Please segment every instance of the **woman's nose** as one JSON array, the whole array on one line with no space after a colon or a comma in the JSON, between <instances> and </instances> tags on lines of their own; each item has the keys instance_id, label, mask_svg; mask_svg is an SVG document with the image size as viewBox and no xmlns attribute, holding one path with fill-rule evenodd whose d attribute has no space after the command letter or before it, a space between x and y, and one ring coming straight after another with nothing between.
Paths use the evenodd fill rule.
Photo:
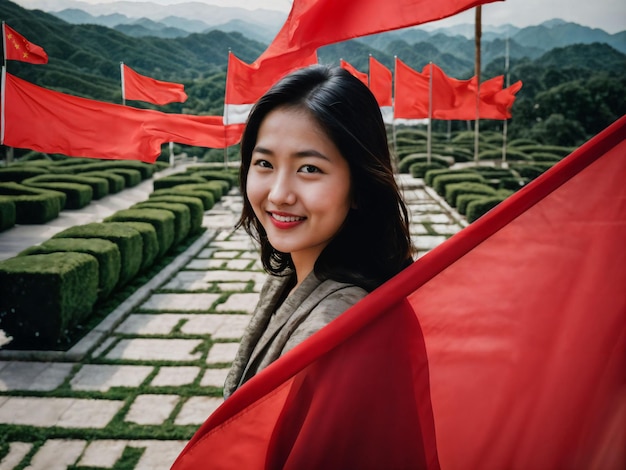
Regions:
<instances>
[{"instance_id":1,"label":"woman's nose","mask_svg":"<svg viewBox=\"0 0 626 470\"><path fill-rule=\"evenodd\" d=\"M294 183L288 175L280 174L273 181L269 192L268 199L271 203L278 206L283 205L291 205L295 203L296 199L295 188Z\"/></svg>"}]
</instances>

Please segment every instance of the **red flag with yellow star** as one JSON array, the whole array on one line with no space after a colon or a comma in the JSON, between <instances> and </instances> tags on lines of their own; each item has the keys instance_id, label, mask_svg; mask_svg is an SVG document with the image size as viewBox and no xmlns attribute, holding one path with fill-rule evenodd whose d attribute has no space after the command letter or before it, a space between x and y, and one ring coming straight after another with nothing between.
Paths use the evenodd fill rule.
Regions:
<instances>
[{"instance_id":1,"label":"red flag with yellow star","mask_svg":"<svg viewBox=\"0 0 626 470\"><path fill-rule=\"evenodd\" d=\"M4 23L3 24L4 56L5 60L13 60L37 64L46 64L48 61L48 56L43 48L29 41L10 27Z\"/></svg>"}]
</instances>

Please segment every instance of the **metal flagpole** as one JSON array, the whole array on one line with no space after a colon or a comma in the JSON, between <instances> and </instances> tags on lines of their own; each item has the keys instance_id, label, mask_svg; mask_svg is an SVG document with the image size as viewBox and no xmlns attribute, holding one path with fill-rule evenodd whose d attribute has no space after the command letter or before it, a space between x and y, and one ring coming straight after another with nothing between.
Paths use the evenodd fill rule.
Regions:
<instances>
[{"instance_id":1,"label":"metal flagpole","mask_svg":"<svg viewBox=\"0 0 626 470\"><path fill-rule=\"evenodd\" d=\"M431 157L432 135L431 137L432 129L433 103L432 104L433 90L433 65L431 60L430 65L429 88L429 101L428 116L427 139L427 163L430 164L431 162Z\"/></svg>"},{"instance_id":2,"label":"metal flagpole","mask_svg":"<svg viewBox=\"0 0 626 470\"><path fill-rule=\"evenodd\" d=\"M396 91L397 69L397 56L394 56L394 68L393 85L392 110L392 117L391 121L392 131L392 135L394 154L395 157L394 160L397 172L399 172L399 161L397 149L396 131L395 120L395 109Z\"/></svg>"},{"instance_id":3,"label":"metal flagpole","mask_svg":"<svg viewBox=\"0 0 626 470\"><path fill-rule=\"evenodd\" d=\"M502 162L501 166L506 167L507 141L508 119L504 119L503 126L503 135L502 158ZM509 65L509 38L507 34L505 45L505 77L506 81L505 88L507 88L510 86Z\"/></svg>"},{"instance_id":4,"label":"metal flagpole","mask_svg":"<svg viewBox=\"0 0 626 470\"><path fill-rule=\"evenodd\" d=\"M126 105L125 101L125 91L124 72L124 63L120 61L121 86L122 94L122 104L125 105Z\"/></svg>"},{"instance_id":5,"label":"metal flagpole","mask_svg":"<svg viewBox=\"0 0 626 470\"><path fill-rule=\"evenodd\" d=\"M476 164L478 163L479 145L479 109L480 97L479 93L480 89L481 61L481 7L480 5L476 7L475 26L475 72L477 80L476 110L475 131L475 137L474 160Z\"/></svg>"},{"instance_id":6,"label":"metal flagpole","mask_svg":"<svg viewBox=\"0 0 626 470\"><path fill-rule=\"evenodd\" d=\"M4 144L5 128L5 100L6 78L6 38L5 21L2 21L2 32L3 54L1 77L0 118L1 121L0 126L0 144ZM13 147L6 146L6 155L5 166L9 166L13 159Z\"/></svg>"}]
</instances>

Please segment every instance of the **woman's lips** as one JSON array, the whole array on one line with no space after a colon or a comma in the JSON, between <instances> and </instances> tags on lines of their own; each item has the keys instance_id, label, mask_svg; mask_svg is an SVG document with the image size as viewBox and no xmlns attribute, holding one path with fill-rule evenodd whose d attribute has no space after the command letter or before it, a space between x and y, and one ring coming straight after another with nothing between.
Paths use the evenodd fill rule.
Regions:
<instances>
[{"instance_id":1,"label":"woman's lips","mask_svg":"<svg viewBox=\"0 0 626 470\"><path fill-rule=\"evenodd\" d=\"M298 225L304 221L306 217L297 216L292 214L272 212L268 212L270 219L274 226L280 229L287 229L292 228Z\"/></svg>"}]
</instances>

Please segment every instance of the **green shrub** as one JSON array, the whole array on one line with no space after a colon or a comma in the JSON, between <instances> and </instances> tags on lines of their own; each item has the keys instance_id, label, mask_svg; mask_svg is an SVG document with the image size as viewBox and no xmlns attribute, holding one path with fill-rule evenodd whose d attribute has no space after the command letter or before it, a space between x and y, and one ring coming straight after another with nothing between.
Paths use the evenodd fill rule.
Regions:
<instances>
[{"instance_id":1,"label":"green shrub","mask_svg":"<svg viewBox=\"0 0 626 470\"><path fill-rule=\"evenodd\" d=\"M123 222L119 222L127 225L137 230L141 234L143 243L142 262L140 267L140 271L144 271L153 265L158 256L160 249L156 230L152 224L148 222L136 221L125 221Z\"/></svg>"},{"instance_id":2,"label":"green shrub","mask_svg":"<svg viewBox=\"0 0 626 470\"><path fill-rule=\"evenodd\" d=\"M83 253L52 253L37 255L11 258L0 263L0 328L13 338L13 347L38 349L55 347L67 336L68 330L77 325L90 315L97 298L98 286L98 263L93 256Z\"/></svg>"},{"instance_id":3,"label":"green shrub","mask_svg":"<svg viewBox=\"0 0 626 470\"><path fill-rule=\"evenodd\" d=\"M141 202L133 206L133 208L150 208L162 210L167 210L173 213L175 217L174 228L175 226L173 246L177 245L189 235L191 226L190 219L190 209L184 204L177 203L155 202L149 199L147 201Z\"/></svg>"},{"instance_id":4,"label":"green shrub","mask_svg":"<svg viewBox=\"0 0 626 470\"><path fill-rule=\"evenodd\" d=\"M109 194L109 184L107 179L86 176L55 174L49 174L47 175L42 175L31 178L28 181L32 183L51 182L60 183L60 182L81 184L88 185L93 189L93 199L96 200L103 198Z\"/></svg>"},{"instance_id":5,"label":"green shrub","mask_svg":"<svg viewBox=\"0 0 626 470\"><path fill-rule=\"evenodd\" d=\"M522 187L529 181L527 178L515 177L508 178L501 178L499 182L499 189L504 189L516 191Z\"/></svg>"},{"instance_id":6,"label":"green shrub","mask_svg":"<svg viewBox=\"0 0 626 470\"><path fill-rule=\"evenodd\" d=\"M52 238L40 244L28 248L18 255L22 256L53 253L58 252L73 252L86 253L95 257L98 262L98 298L101 300L109 296L117 284L119 280L121 265L121 257L120 252L116 244L108 240L94 238L90 239L74 238Z\"/></svg>"},{"instance_id":7,"label":"green shrub","mask_svg":"<svg viewBox=\"0 0 626 470\"><path fill-rule=\"evenodd\" d=\"M398 171L401 173L408 173L411 165L415 163L428 163L428 158L427 154L421 153L414 153L408 155L401 160L398 166ZM439 168L447 168L450 162L446 159L437 155L431 155L431 163L437 163Z\"/></svg>"},{"instance_id":8,"label":"green shrub","mask_svg":"<svg viewBox=\"0 0 626 470\"><path fill-rule=\"evenodd\" d=\"M453 183L445 186L445 199L452 207L457 207L457 198L463 194L468 194L495 195L497 190L483 183L463 182L458 183Z\"/></svg>"},{"instance_id":9,"label":"green shrub","mask_svg":"<svg viewBox=\"0 0 626 470\"><path fill-rule=\"evenodd\" d=\"M34 166L30 165L28 166L23 166L4 168L0 168L0 182L20 182L26 179L39 175L43 175L48 173L45 168L41 168Z\"/></svg>"},{"instance_id":10,"label":"green shrub","mask_svg":"<svg viewBox=\"0 0 626 470\"><path fill-rule=\"evenodd\" d=\"M446 185L454 183L467 182L475 182L480 183L484 182L484 178L480 175L476 173L470 172L464 172L466 173L444 174L436 176L433 180L433 188L440 196L445 196L445 191Z\"/></svg>"},{"instance_id":11,"label":"green shrub","mask_svg":"<svg viewBox=\"0 0 626 470\"><path fill-rule=\"evenodd\" d=\"M200 199L203 205L204 211L209 210L213 207L215 199L212 191L206 190L185 189L181 186L187 186L185 185L175 187L157 190L150 193L149 198L172 196L192 197Z\"/></svg>"},{"instance_id":12,"label":"green shrub","mask_svg":"<svg viewBox=\"0 0 626 470\"><path fill-rule=\"evenodd\" d=\"M229 184L228 189L238 184L238 177L229 172L223 171L208 171L206 170L202 171L198 170L187 173L191 175L203 177L207 181L214 181L216 180L221 181L225 181Z\"/></svg>"},{"instance_id":13,"label":"green shrub","mask_svg":"<svg viewBox=\"0 0 626 470\"><path fill-rule=\"evenodd\" d=\"M562 158L568 155L576 149L576 147L568 147L553 145L539 145L535 143L534 145L521 145L516 147L516 149L525 153L528 154L540 153L547 152L558 155Z\"/></svg>"},{"instance_id":14,"label":"green shrub","mask_svg":"<svg viewBox=\"0 0 626 470\"><path fill-rule=\"evenodd\" d=\"M226 185L227 183L215 180L209 182L193 184L187 184L179 185L173 189L180 190L208 191L213 194L214 202L216 202L220 200L222 196L226 194L228 190Z\"/></svg>"},{"instance_id":15,"label":"green shrub","mask_svg":"<svg viewBox=\"0 0 626 470\"><path fill-rule=\"evenodd\" d=\"M16 211L15 223L20 224L43 224L58 217L63 204L65 204L65 194L54 191L42 190L38 188L29 187L16 183L0 183L0 195L5 196L14 203ZM58 195L62 195L61 199Z\"/></svg>"},{"instance_id":16,"label":"green shrub","mask_svg":"<svg viewBox=\"0 0 626 470\"><path fill-rule=\"evenodd\" d=\"M114 242L118 247L121 257L121 266L118 287L125 284L137 275L142 264L143 244L142 238L139 232L131 227L122 224L110 223L89 223L89 224L74 226L57 233L53 238L100 238Z\"/></svg>"},{"instance_id":17,"label":"green shrub","mask_svg":"<svg viewBox=\"0 0 626 470\"><path fill-rule=\"evenodd\" d=\"M130 188L134 187L140 184L142 180L141 174L142 173L138 170L127 168L111 168L109 171L112 173L123 177L125 181L125 187Z\"/></svg>"},{"instance_id":18,"label":"green shrub","mask_svg":"<svg viewBox=\"0 0 626 470\"><path fill-rule=\"evenodd\" d=\"M84 184L65 182L51 182L39 181L31 178L23 181L22 184L38 188L54 190L62 192L66 195L66 201L64 209L80 209L86 206L92 201L93 191L91 186Z\"/></svg>"},{"instance_id":19,"label":"green shrub","mask_svg":"<svg viewBox=\"0 0 626 470\"><path fill-rule=\"evenodd\" d=\"M197 176L192 175L182 176L173 175L154 180L153 185L154 190L170 188L180 185L187 184L202 184L208 182L203 177Z\"/></svg>"},{"instance_id":20,"label":"green shrub","mask_svg":"<svg viewBox=\"0 0 626 470\"><path fill-rule=\"evenodd\" d=\"M471 170L461 169L451 169L445 168L447 169L439 169L429 170L425 173L424 177L424 181L427 185L432 187L434 178L440 175L447 174L467 174Z\"/></svg>"},{"instance_id":21,"label":"green shrub","mask_svg":"<svg viewBox=\"0 0 626 470\"><path fill-rule=\"evenodd\" d=\"M425 162L421 163L416 163L410 164L409 171L412 176L416 178L423 178L426 172L433 169L443 169L447 167L440 164L436 162L428 163Z\"/></svg>"},{"instance_id":22,"label":"green shrub","mask_svg":"<svg viewBox=\"0 0 626 470\"><path fill-rule=\"evenodd\" d=\"M146 208L132 208L118 211L105 219L105 222L139 222L150 223L154 228L158 246L157 257L161 257L172 247L175 237L175 215L170 211Z\"/></svg>"},{"instance_id":23,"label":"green shrub","mask_svg":"<svg viewBox=\"0 0 626 470\"><path fill-rule=\"evenodd\" d=\"M502 160L502 149L487 149L479 152L478 159L482 161L483 160ZM511 160L522 161L530 159L529 155L522 151L515 149L507 148L506 155L506 159L507 161Z\"/></svg>"},{"instance_id":24,"label":"green shrub","mask_svg":"<svg viewBox=\"0 0 626 470\"><path fill-rule=\"evenodd\" d=\"M181 192L181 195L171 195L153 196L151 195L149 201L160 202L182 203L188 206L190 213L190 234L197 234L201 229L203 220L204 210L203 201L198 197L183 196Z\"/></svg>"},{"instance_id":25,"label":"green shrub","mask_svg":"<svg viewBox=\"0 0 626 470\"><path fill-rule=\"evenodd\" d=\"M456 202L456 210L461 214L465 216L467 213L467 207L470 202L479 199L489 197L483 194L469 193L464 193L466 194L461 194L457 197Z\"/></svg>"},{"instance_id":26,"label":"green shrub","mask_svg":"<svg viewBox=\"0 0 626 470\"><path fill-rule=\"evenodd\" d=\"M16 208L15 203L10 197L0 196L0 232L14 226L16 222Z\"/></svg>"},{"instance_id":27,"label":"green shrub","mask_svg":"<svg viewBox=\"0 0 626 470\"><path fill-rule=\"evenodd\" d=\"M126 186L126 181L124 177L120 175L109 171L103 170L101 171L93 171L83 172L79 174L82 176L87 176L94 177L103 178L107 180L109 184L109 193L112 194L118 193L123 190Z\"/></svg>"},{"instance_id":28,"label":"green shrub","mask_svg":"<svg viewBox=\"0 0 626 470\"><path fill-rule=\"evenodd\" d=\"M557 154L546 152L537 152L530 154L532 161L539 162L557 163L563 158Z\"/></svg>"},{"instance_id":29,"label":"green shrub","mask_svg":"<svg viewBox=\"0 0 626 470\"><path fill-rule=\"evenodd\" d=\"M472 201L467 205L466 216L469 223L473 222L503 201L507 197L501 196L494 196L492 197L486 197L477 199Z\"/></svg>"},{"instance_id":30,"label":"green shrub","mask_svg":"<svg viewBox=\"0 0 626 470\"><path fill-rule=\"evenodd\" d=\"M536 162L531 165L530 164L524 165L517 165L511 166L520 176L529 180L535 179L543 173L553 165L549 163L542 163Z\"/></svg>"}]
</instances>

